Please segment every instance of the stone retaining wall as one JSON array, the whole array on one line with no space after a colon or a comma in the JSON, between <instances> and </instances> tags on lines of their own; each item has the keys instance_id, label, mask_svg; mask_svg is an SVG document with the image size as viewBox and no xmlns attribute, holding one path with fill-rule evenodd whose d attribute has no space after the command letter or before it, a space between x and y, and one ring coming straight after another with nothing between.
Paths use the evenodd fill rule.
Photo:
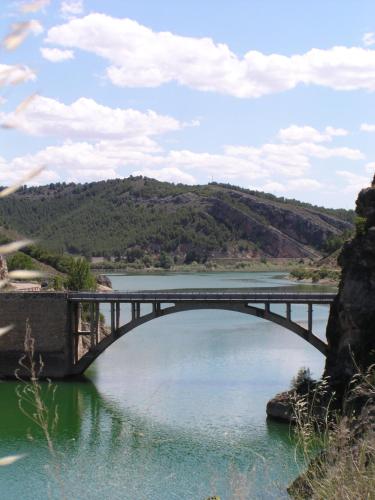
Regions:
<instances>
[{"instance_id":1,"label":"stone retaining wall","mask_svg":"<svg viewBox=\"0 0 375 500\"><path fill-rule=\"evenodd\" d=\"M13 325L13 329L0 337L0 378L13 378L15 371L19 366L18 362L25 351L24 343L26 328L26 321L29 320L32 336L35 340L35 358L39 359L41 355L44 366L41 376L57 378L68 376L71 369L71 339L69 333L69 316L67 296L65 293L50 293L11 292L7 293L0 293L0 327Z\"/></svg>"}]
</instances>

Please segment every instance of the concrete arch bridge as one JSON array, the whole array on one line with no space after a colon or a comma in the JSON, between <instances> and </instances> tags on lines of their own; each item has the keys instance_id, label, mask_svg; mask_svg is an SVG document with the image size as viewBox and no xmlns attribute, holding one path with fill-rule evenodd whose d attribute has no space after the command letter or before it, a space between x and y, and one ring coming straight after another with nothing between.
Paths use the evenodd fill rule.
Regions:
<instances>
[{"instance_id":1,"label":"concrete arch bridge","mask_svg":"<svg viewBox=\"0 0 375 500\"><path fill-rule=\"evenodd\" d=\"M205 309L232 311L258 317L272 322L293 332L320 351L323 355L327 355L328 346L313 333L313 305L318 304L330 305L337 294L332 293L301 293L257 292L251 293L243 292L179 292L148 291L144 292L112 292L108 293L80 292L67 294L71 343L70 375L81 375L94 360L112 344L127 333L141 325L160 317L185 311ZM306 328L293 320L292 309L293 304L306 304ZM104 304L110 304L110 326L104 327L100 315L100 307ZM281 304L285 306L285 315L272 311L273 304ZM121 309L122 304L128 304L126 316Z\"/></svg>"}]
</instances>

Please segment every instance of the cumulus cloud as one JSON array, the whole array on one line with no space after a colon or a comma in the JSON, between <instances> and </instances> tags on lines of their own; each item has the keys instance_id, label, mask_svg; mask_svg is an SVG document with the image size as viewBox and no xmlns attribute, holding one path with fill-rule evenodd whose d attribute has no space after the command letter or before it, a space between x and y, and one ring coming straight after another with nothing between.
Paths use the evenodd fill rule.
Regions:
<instances>
[{"instance_id":1,"label":"cumulus cloud","mask_svg":"<svg viewBox=\"0 0 375 500\"><path fill-rule=\"evenodd\" d=\"M265 190L276 192L290 192L294 190L312 190L321 188L320 181L309 178L309 172L315 159L322 160L337 158L347 161L357 161L365 158L360 150L346 147L337 147L331 143L334 137L347 134L346 130L327 127L321 132L309 126L299 127L295 125L282 129L277 135L278 140L268 142L259 146L243 145L226 145L218 152L199 152L186 149L164 149L157 139L164 134L181 130L186 124L172 117L158 114L154 111L143 112L132 109L113 108L99 104L94 100L82 97L69 105L54 99L35 95L21 111L0 114L0 119L4 126L17 129L33 135L64 139L62 144L48 146L36 153L11 159L2 172L8 172L11 182L11 173L47 164L50 178L54 174L54 180L85 181L116 177L132 174L143 175L159 179L190 184L213 179L217 181L250 186L263 184Z\"/></svg>"},{"instance_id":2,"label":"cumulus cloud","mask_svg":"<svg viewBox=\"0 0 375 500\"><path fill-rule=\"evenodd\" d=\"M155 87L173 81L197 90L217 92L243 98L256 98L267 94L284 91L295 88L299 84L324 86L336 90L349 90L364 89L370 91L375 91L375 51L360 47L349 47L339 46L327 49L312 49L305 53L288 56L280 54L264 54L258 51L251 50L242 57L237 56L225 43L216 43L210 38L198 38L181 36L168 32L156 32L130 19L121 19L98 13L93 13L81 18L71 20L63 25L52 27L48 32L46 42L63 47L81 49L95 54L108 61L107 75L113 84L122 87Z\"/></svg>"},{"instance_id":3,"label":"cumulus cloud","mask_svg":"<svg viewBox=\"0 0 375 500\"><path fill-rule=\"evenodd\" d=\"M127 135L127 127L123 126L124 135L119 139L116 130L107 127L91 130L84 119L85 127L78 125L78 129L72 129L68 119L65 124L67 131L63 131L63 123L51 121L51 127L66 137L73 135L90 138L97 137L93 143L88 140L66 140L63 145L47 147L35 154L16 158L9 163L9 170L16 169L32 168L41 164L46 165L62 179L83 181L127 175L131 173L176 182L192 183L213 178L217 181L249 185L263 182L265 190L277 192L287 192L294 189L313 190L321 187L320 182L306 176L314 158L322 159L339 158L346 160L359 160L365 158L359 150L348 148L339 148L312 143L267 143L258 147L227 145L221 153L197 152L185 149L165 150L150 136L161 131L159 126L148 128L149 124L144 125L142 116L138 136L131 131ZM48 131L45 116L38 125L32 125L40 132ZM281 184L278 177L282 179Z\"/></svg>"},{"instance_id":4,"label":"cumulus cloud","mask_svg":"<svg viewBox=\"0 0 375 500\"><path fill-rule=\"evenodd\" d=\"M371 181L370 176L359 175L349 171L344 170L335 171L338 175L346 181L346 185L343 191L349 194L356 194L362 189L370 185Z\"/></svg>"},{"instance_id":5,"label":"cumulus cloud","mask_svg":"<svg viewBox=\"0 0 375 500\"><path fill-rule=\"evenodd\" d=\"M279 182L275 182L271 181L272 182L268 182L259 188L260 191L276 193L282 193L287 191L286 185Z\"/></svg>"},{"instance_id":6,"label":"cumulus cloud","mask_svg":"<svg viewBox=\"0 0 375 500\"><path fill-rule=\"evenodd\" d=\"M54 63L72 59L74 59L74 52L71 50L63 50L56 48L51 48L41 47L40 51L44 59Z\"/></svg>"},{"instance_id":7,"label":"cumulus cloud","mask_svg":"<svg viewBox=\"0 0 375 500\"><path fill-rule=\"evenodd\" d=\"M336 128L331 126L327 126L325 129L326 134L328 134L332 139L332 137L345 136L349 135L349 133L346 129L340 128Z\"/></svg>"},{"instance_id":8,"label":"cumulus cloud","mask_svg":"<svg viewBox=\"0 0 375 500\"><path fill-rule=\"evenodd\" d=\"M190 184L190 185L198 183L197 182L196 178L178 168L174 167L167 167L156 170L150 169L145 169L134 171L131 175L149 177L157 179L161 181L166 181L176 183Z\"/></svg>"},{"instance_id":9,"label":"cumulus cloud","mask_svg":"<svg viewBox=\"0 0 375 500\"><path fill-rule=\"evenodd\" d=\"M319 189L323 187L321 183L314 179L306 178L301 178L299 179L293 179L283 183L275 182L269 182L265 184L261 187L259 189L263 191L281 194L287 194L296 190L301 191L313 191Z\"/></svg>"},{"instance_id":10,"label":"cumulus cloud","mask_svg":"<svg viewBox=\"0 0 375 500\"><path fill-rule=\"evenodd\" d=\"M304 126L292 125L288 127L279 131L278 136L281 141L287 143L291 143L310 142L315 143L324 142L328 142L332 141L333 137L340 136L344 136L348 135L348 131L344 129L340 128L335 128L331 126L327 126L323 133L314 128L310 126Z\"/></svg>"},{"instance_id":11,"label":"cumulus cloud","mask_svg":"<svg viewBox=\"0 0 375 500\"><path fill-rule=\"evenodd\" d=\"M61 3L60 10L60 14L65 18L69 19L73 18L78 15L83 14L84 10L83 0L72 0L68 1L64 1Z\"/></svg>"},{"instance_id":12,"label":"cumulus cloud","mask_svg":"<svg viewBox=\"0 0 375 500\"><path fill-rule=\"evenodd\" d=\"M289 181L288 186L288 188L294 190L294 189L305 190L313 190L322 187L322 184L318 181L314 179L306 178L299 178L301 179L296 179Z\"/></svg>"},{"instance_id":13,"label":"cumulus cloud","mask_svg":"<svg viewBox=\"0 0 375 500\"><path fill-rule=\"evenodd\" d=\"M375 44L375 33L373 32L368 32L364 34L362 38L362 41L365 46L371 46Z\"/></svg>"},{"instance_id":14,"label":"cumulus cloud","mask_svg":"<svg viewBox=\"0 0 375 500\"><path fill-rule=\"evenodd\" d=\"M8 127L17 128L31 134L45 136L55 136L60 138L93 140L109 138L115 139L145 137L162 134L171 131L179 130L182 126L179 121L167 115L160 115L153 111L142 112L132 109L111 108L97 103L94 99L81 98L68 105L51 98L36 96L23 113L0 113L0 120Z\"/></svg>"},{"instance_id":15,"label":"cumulus cloud","mask_svg":"<svg viewBox=\"0 0 375 500\"><path fill-rule=\"evenodd\" d=\"M30 69L29 67L21 65L10 65L0 64L0 86L13 85L26 82L35 80L36 76L35 72Z\"/></svg>"},{"instance_id":16,"label":"cumulus cloud","mask_svg":"<svg viewBox=\"0 0 375 500\"><path fill-rule=\"evenodd\" d=\"M360 130L366 132L375 132L375 124L362 123L360 127Z\"/></svg>"}]
</instances>

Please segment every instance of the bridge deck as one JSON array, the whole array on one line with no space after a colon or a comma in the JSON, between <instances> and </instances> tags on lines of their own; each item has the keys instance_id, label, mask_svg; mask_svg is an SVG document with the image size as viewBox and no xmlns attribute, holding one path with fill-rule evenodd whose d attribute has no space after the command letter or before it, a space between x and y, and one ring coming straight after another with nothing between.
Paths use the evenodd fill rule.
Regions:
<instances>
[{"instance_id":1,"label":"bridge deck","mask_svg":"<svg viewBox=\"0 0 375 500\"><path fill-rule=\"evenodd\" d=\"M68 293L68 300L72 302L94 302L98 303L113 302L121 302L125 303L134 302L152 303L157 302L170 303L189 302L207 302L256 303L274 303L309 304L331 304L337 293L308 293L252 292L219 292L195 291L191 292L153 291L131 291L129 292L74 292Z\"/></svg>"}]
</instances>

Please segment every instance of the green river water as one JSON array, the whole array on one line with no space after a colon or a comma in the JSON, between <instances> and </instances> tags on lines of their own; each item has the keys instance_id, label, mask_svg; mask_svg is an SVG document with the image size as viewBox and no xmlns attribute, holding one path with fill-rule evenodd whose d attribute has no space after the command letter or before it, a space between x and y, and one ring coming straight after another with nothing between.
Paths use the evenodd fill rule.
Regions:
<instances>
[{"instance_id":1,"label":"green river water","mask_svg":"<svg viewBox=\"0 0 375 500\"><path fill-rule=\"evenodd\" d=\"M15 382L0 382L0 457L11 454L25 454L24 458L9 466L0 468L0 498L7 500L56 499L203 500L212 495L219 495L221 499L287 499L286 486L299 472L301 466L288 426L266 420L265 409L268 399L289 387L290 381L301 366L309 366L316 377L321 374L325 362L321 354L294 334L264 320L231 312L199 310L160 318L136 329L112 345L87 372L87 381L57 382L54 401L48 400L51 413L57 408L58 422L52 436L57 458L51 455L43 435L28 417L20 412ZM287 287L298 288L278 273L213 273L197 274L110 276L114 288L120 290L227 288L241 289ZM314 306L314 331L323 337L328 315L327 306ZM293 318L306 323L306 306L293 306Z\"/></svg>"}]
</instances>

